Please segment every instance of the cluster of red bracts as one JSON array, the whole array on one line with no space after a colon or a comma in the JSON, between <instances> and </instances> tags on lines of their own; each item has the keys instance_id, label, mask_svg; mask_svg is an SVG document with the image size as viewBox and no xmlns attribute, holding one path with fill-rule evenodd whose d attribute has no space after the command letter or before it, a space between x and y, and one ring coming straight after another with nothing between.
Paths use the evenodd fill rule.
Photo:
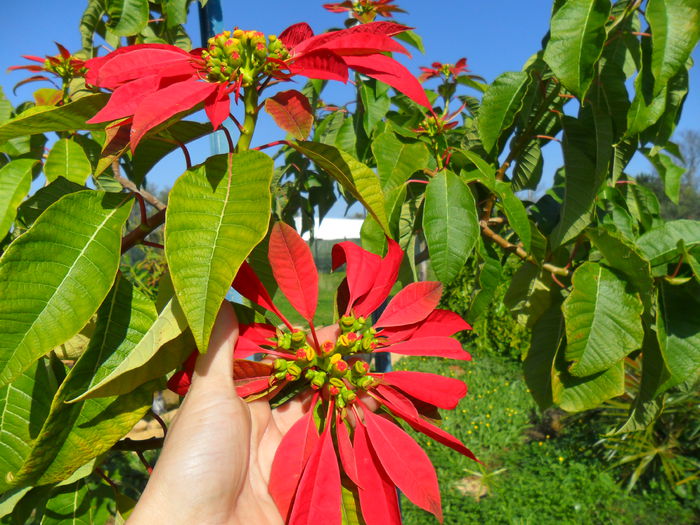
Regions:
<instances>
[{"instance_id":1,"label":"cluster of red bracts","mask_svg":"<svg viewBox=\"0 0 700 525\"><path fill-rule=\"evenodd\" d=\"M475 460L474 455L458 439L436 426L439 408L453 410L468 390L461 380L430 373L403 371L375 373L355 354L385 352L467 360L471 357L451 335L471 327L455 313L437 308L441 294L440 282L420 282L409 284L388 303L373 326L370 315L384 304L396 279L403 254L397 243L388 238L388 254L383 258L346 241L333 248L333 269L346 263L346 276L338 292L339 319L331 339L319 340L313 322L317 304L318 274L309 248L292 227L280 222L272 227L269 243L269 260L275 280L294 308L309 322L310 333L292 326L277 307L249 264L244 264L232 284L243 296L278 316L285 328L266 323L243 324L234 351L234 377L238 394L249 401L267 396L271 401L286 387L297 385L296 394L313 396L308 412L284 436L273 462L269 490L287 523L341 523L342 490L355 490L366 524L400 524L396 487L410 500L441 519L442 515L437 476L426 454L395 420L400 419L419 432ZM182 395L187 391L197 354L188 359L184 370L175 374L168 385ZM244 360L256 352L277 359L271 364Z\"/></svg>"}]
</instances>

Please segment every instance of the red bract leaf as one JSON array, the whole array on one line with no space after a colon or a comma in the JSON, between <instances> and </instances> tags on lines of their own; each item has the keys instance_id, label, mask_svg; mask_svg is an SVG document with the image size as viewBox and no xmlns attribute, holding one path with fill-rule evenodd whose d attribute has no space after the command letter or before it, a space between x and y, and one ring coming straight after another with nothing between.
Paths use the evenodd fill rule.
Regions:
<instances>
[{"instance_id":1,"label":"red bract leaf","mask_svg":"<svg viewBox=\"0 0 700 525\"><path fill-rule=\"evenodd\" d=\"M283 222L278 222L271 228L268 257L273 274L280 288L291 304L303 318L312 323L316 311L318 295L318 273L309 247L298 234L295 229Z\"/></svg>"},{"instance_id":2,"label":"red bract leaf","mask_svg":"<svg viewBox=\"0 0 700 525\"><path fill-rule=\"evenodd\" d=\"M355 485L360 486L360 485L355 456L355 452L352 445L347 427L339 415L336 420L336 432L338 451L343 469L346 474Z\"/></svg>"},{"instance_id":3,"label":"red bract leaf","mask_svg":"<svg viewBox=\"0 0 700 525\"><path fill-rule=\"evenodd\" d=\"M375 453L369 445L367 431L359 421L355 428L354 441L354 448L360 484L358 490L363 519L367 525L401 525L401 519L396 489L381 465Z\"/></svg>"},{"instance_id":4,"label":"red bract leaf","mask_svg":"<svg viewBox=\"0 0 700 525\"><path fill-rule=\"evenodd\" d=\"M331 40L315 49L328 49L341 56L350 55L365 55L380 52L399 52L410 56L410 53L400 44L391 38L382 34L364 33L355 33L351 34L345 34Z\"/></svg>"},{"instance_id":5,"label":"red bract leaf","mask_svg":"<svg viewBox=\"0 0 700 525\"><path fill-rule=\"evenodd\" d=\"M326 50L317 50L305 54L292 62L289 67L290 73L294 75L298 74L309 78L327 80L337 80L346 83L348 79L348 68L345 61L333 52Z\"/></svg>"},{"instance_id":6,"label":"red bract leaf","mask_svg":"<svg viewBox=\"0 0 700 525\"><path fill-rule=\"evenodd\" d=\"M391 22L374 22L372 23L358 25L348 29L329 32L313 36L302 41L294 47L293 52L297 54L305 53L328 47L333 40L349 37L357 37L357 41L361 41L361 36L371 34L388 36L392 36L405 31L410 28ZM376 49L375 52L380 52L380 49Z\"/></svg>"},{"instance_id":7,"label":"red bract leaf","mask_svg":"<svg viewBox=\"0 0 700 525\"><path fill-rule=\"evenodd\" d=\"M24 79L16 84L13 88L13 94L17 94L16 93L17 88L29 83L39 81L47 81L53 83L51 79L43 75L35 75L37 76L32 76Z\"/></svg>"},{"instance_id":8,"label":"red bract leaf","mask_svg":"<svg viewBox=\"0 0 700 525\"><path fill-rule=\"evenodd\" d=\"M313 30L311 28L307 23L302 22L293 25L284 30L278 37L281 42L289 49L293 48L301 42L314 36Z\"/></svg>"},{"instance_id":9,"label":"red bract leaf","mask_svg":"<svg viewBox=\"0 0 700 525\"><path fill-rule=\"evenodd\" d=\"M416 505L432 513L442 523L441 501L438 482L436 473L427 455L415 441L398 426L377 415L372 413L368 410L364 410L366 428L373 449L381 461L382 466L391 479L402 492Z\"/></svg>"},{"instance_id":10,"label":"red bract leaf","mask_svg":"<svg viewBox=\"0 0 700 525\"><path fill-rule=\"evenodd\" d=\"M159 44L138 44L117 49L104 57L88 60L85 65L89 69L86 78L86 82L95 86L113 89L122 84L145 76L152 75L160 69L168 66L179 65L185 71L195 72L191 64L192 56L185 51L171 45Z\"/></svg>"},{"instance_id":11,"label":"red bract leaf","mask_svg":"<svg viewBox=\"0 0 700 525\"><path fill-rule=\"evenodd\" d=\"M65 59L70 58L71 54L64 46L57 42L54 42L58 49L61 56Z\"/></svg>"},{"instance_id":12,"label":"red bract leaf","mask_svg":"<svg viewBox=\"0 0 700 525\"><path fill-rule=\"evenodd\" d=\"M353 242L345 241L334 245L332 249L332 268L335 270L343 264L347 264L346 272L349 294L347 306L344 312L346 315L358 299L367 294L372 287L377 276L381 263L381 258L377 255L363 249Z\"/></svg>"},{"instance_id":13,"label":"red bract leaf","mask_svg":"<svg viewBox=\"0 0 700 525\"><path fill-rule=\"evenodd\" d=\"M7 68L7 71L24 70L26 70L32 72L40 72L45 70L43 66L35 65L19 65L17 66L11 66Z\"/></svg>"},{"instance_id":14,"label":"red bract leaf","mask_svg":"<svg viewBox=\"0 0 700 525\"><path fill-rule=\"evenodd\" d=\"M400 406L405 412L413 417L419 418L419 414L416 408L410 399L409 399L396 390L385 385L379 384L372 388L372 393L379 396L383 400L394 406ZM381 374L372 374L374 377L381 378Z\"/></svg>"},{"instance_id":15,"label":"red bract leaf","mask_svg":"<svg viewBox=\"0 0 700 525\"><path fill-rule=\"evenodd\" d=\"M391 300L375 325L377 327L386 327L404 325L416 323L423 320L435 309L439 302L442 292L442 286L440 282L418 282L410 284L403 289Z\"/></svg>"},{"instance_id":16,"label":"red bract leaf","mask_svg":"<svg viewBox=\"0 0 700 525\"><path fill-rule=\"evenodd\" d=\"M205 99L218 88L216 84L189 80L170 85L151 94L144 98L134 115L132 126L131 147L132 153L143 136L151 129L167 120L171 117L185 111L191 110Z\"/></svg>"},{"instance_id":17,"label":"red bract leaf","mask_svg":"<svg viewBox=\"0 0 700 525\"><path fill-rule=\"evenodd\" d=\"M382 329L380 335L387 338L392 343L396 343L411 338L431 336L450 336L460 331L471 329L471 326L467 323L458 315L448 310L436 309L428 315L426 319L418 323L410 325L399 326Z\"/></svg>"},{"instance_id":18,"label":"red bract leaf","mask_svg":"<svg viewBox=\"0 0 700 525\"><path fill-rule=\"evenodd\" d=\"M185 396L188 391L191 384L192 373L187 371L178 371L167 381L167 387L172 391L181 396Z\"/></svg>"},{"instance_id":19,"label":"red bract leaf","mask_svg":"<svg viewBox=\"0 0 700 525\"><path fill-rule=\"evenodd\" d=\"M253 355L257 353L263 353L264 349L262 348L254 342L243 336L239 336L236 342L234 352L234 357L237 359L244 359Z\"/></svg>"},{"instance_id":20,"label":"red bract leaf","mask_svg":"<svg viewBox=\"0 0 700 525\"><path fill-rule=\"evenodd\" d=\"M386 256L382 259L374 279L372 285L366 295L359 300L355 307L356 314L362 316L368 316L380 306L387 298L397 278L403 257L403 252L398 243L391 239L387 238L388 246L388 251Z\"/></svg>"},{"instance_id":21,"label":"red bract leaf","mask_svg":"<svg viewBox=\"0 0 700 525\"><path fill-rule=\"evenodd\" d=\"M226 84L218 84L217 90L211 93L204 102L204 108L214 130L217 130L230 113L230 100L229 93Z\"/></svg>"},{"instance_id":22,"label":"red bract leaf","mask_svg":"<svg viewBox=\"0 0 700 525\"><path fill-rule=\"evenodd\" d=\"M271 374L272 368L269 364L256 361L251 361L243 359L234 359L234 379L255 378L264 376L268 376Z\"/></svg>"},{"instance_id":23,"label":"red bract leaf","mask_svg":"<svg viewBox=\"0 0 700 525\"><path fill-rule=\"evenodd\" d=\"M250 324L243 324L239 325L239 335L248 339L258 345L272 345L270 339L276 337L276 330L274 326L264 323L254 323Z\"/></svg>"},{"instance_id":24,"label":"red bract leaf","mask_svg":"<svg viewBox=\"0 0 700 525\"><path fill-rule=\"evenodd\" d=\"M305 140L308 136L311 130L314 119L313 112L308 100L303 94L295 90L288 90L277 94L265 100L265 109L269 113L280 128L289 133L299 140Z\"/></svg>"},{"instance_id":25,"label":"red bract leaf","mask_svg":"<svg viewBox=\"0 0 700 525\"><path fill-rule=\"evenodd\" d=\"M435 426L421 418L417 418L408 413L398 406L390 403L385 403L392 413L406 421L414 430L422 433L428 436L442 444L476 461L479 461L470 450L458 439L440 428Z\"/></svg>"},{"instance_id":26,"label":"red bract leaf","mask_svg":"<svg viewBox=\"0 0 700 525\"><path fill-rule=\"evenodd\" d=\"M248 396L262 392L268 389L270 386L268 377L263 377L259 378L245 380L241 382L237 382L235 385L236 392L240 397L244 398Z\"/></svg>"},{"instance_id":27,"label":"red bract leaf","mask_svg":"<svg viewBox=\"0 0 700 525\"><path fill-rule=\"evenodd\" d=\"M240 267L236 276L232 284L233 288L239 292L244 297L274 313L291 329L291 325L288 321L274 304L269 294L262 283L248 263L244 261Z\"/></svg>"},{"instance_id":28,"label":"red bract leaf","mask_svg":"<svg viewBox=\"0 0 700 525\"><path fill-rule=\"evenodd\" d=\"M299 485L289 521L289 525L305 525L316 524L341 525L342 518L341 503L341 487L340 474L330 431L326 429L321 438L321 442L309 460Z\"/></svg>"},{"instance_id":29,"label":"red bract leaf","mask_svg":"<svg viewBox=\"0 0 700 525\"><path fill-rule=\"evenodd\" d=\"M391 57L379 54L374 54L367 56L344 56L343 59L348 66L358 72L374 78L391 86L411 99L418 104L431 110L431 105L423 89L418 81L411 73L411 72Z\"/></svg>"},{"instance_id":30,"label":"red bract leaf","mask_svg":"<svg viewBox=\"0 0 700 525\"><path fill-rule=\"evenodd\" d=\"M444 409L454 409L467 392L467 387L465 383L457 379L430 373L405 371L383 373L380 377L382 381L399 389L411 396Z\"/></svg>"},{"instance_id":31,"label":"red bract leaf","mask_svg":"<svg viewBox=\"0 0 700 525\"><path fill-rule=\"evenodd\" d=\"M460 342L455 339L448 337L434 336L436 337L426 337L410 340L384 347L377 348L374 352L380 352L387 351L393 353L404 355L427 356L433 356L461 360L471 360L470 354L463 350Z\"/></svg>"},{"instance_id":32,"label":"red bract leaf","mask_svg":"<svg viewBox=\"0 0 700 525\"><path fill-rule=\"evenodd\" d=\"M159 78L155 75L151 75L136 80L120 87L115 90L110 97L108 103L95 115L86 123L97 123L116 120L133 115L144 98L157 90L159 85Z\"/></svg>"},{"instance_id":33,"label":"red bract leaf","mask_svg":"<svg viewBox=\"0 0 700 525\"><path fill-rule=\"evenodd\" d=\"M272 464L268 490L286 523L289 514L291 504L305 466L312 452L316 449L319 439L313 418L313 403L309 412L293 425L281 441Z\"/></svg>"},{"instance_id":34,"label":"red bract leaf","mask_svg":"<svg viewBox=\"0 0 700 525\"><path fill-rule=\"evenodd\" d=\"M21 55L22 58L33 61L38 62L43 64L44 63L46 59L42 57L31 55Z\"/></svg>"}]
</instances>

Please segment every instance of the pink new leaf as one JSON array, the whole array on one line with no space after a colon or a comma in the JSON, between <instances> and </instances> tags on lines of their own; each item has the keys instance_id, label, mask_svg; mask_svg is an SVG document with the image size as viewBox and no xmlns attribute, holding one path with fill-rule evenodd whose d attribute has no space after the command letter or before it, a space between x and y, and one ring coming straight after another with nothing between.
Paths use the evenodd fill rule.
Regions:
<instances>
[{"instance_id":1,"label":"pink new leaf","mask_svg":"<svg viewBox=\"0 0 700 525\"><path fill-rule=\"evenodd\" d=\"M280 288L291 304L308 322L312 323L316 311L318 295L318 273L310 249L294 228L282 222L277 222L271 229L268 255L273 274Z\"/></svg>"},{"instance_id":2,"label":"pink new leaf","mask_svg":"<svg viewBox=\"0 0 700 525\"><path fill-rule=\"evenodd\" d=\"M427 455L415 441L398 426L383 418L364 409L365 423L372 447L381 461L382 466L392 480L398 487L412 502L436 516L438 520L442 523L442 513L439 487L436 473Z\"/></svg>"},{"instance_id":3,"label":"pink new leaf","mask_svg":"<svg viewBox=\"0 0 700 525\"><path fill-rule=\"evenodd\" d=\"M310 134L314 119L312 109L307 98L301 93L295 90L288 90L276 94L265 101L265 109L272 117L278 126L299 140L305 140Z\"/></svg>"}]
</instances>

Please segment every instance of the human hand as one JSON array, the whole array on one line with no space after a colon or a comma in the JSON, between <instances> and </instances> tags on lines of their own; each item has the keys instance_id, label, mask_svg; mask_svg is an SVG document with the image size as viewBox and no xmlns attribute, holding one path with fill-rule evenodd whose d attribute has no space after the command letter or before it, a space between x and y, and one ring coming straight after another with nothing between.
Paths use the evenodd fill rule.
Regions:
<instances>
[{"instance_id":1,"label":"human hand","mask_svg":"<svg viewBox=\"0 0 700 525\"><path fill-rule=\"evenodd\" d=\"M238 334L238 321L230 304L224 301L217 317L207 353L198 358L191 386L168 433L162 452L144 492L129 519L129 524L250 524L263 525L284 523L267 489L272 461L283 436L303 414L303 401L294 400L272 411L266 398L246 404L235 392L233 378L233 350Z\"/></svg>"}]
</instances>

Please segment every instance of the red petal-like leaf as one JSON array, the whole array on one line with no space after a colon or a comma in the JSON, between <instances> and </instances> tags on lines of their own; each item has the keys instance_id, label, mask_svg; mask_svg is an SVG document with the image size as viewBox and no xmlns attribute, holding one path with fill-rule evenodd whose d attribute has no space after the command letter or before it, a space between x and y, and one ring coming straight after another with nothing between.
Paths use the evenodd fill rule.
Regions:
<instances>
[{"instance_id":1,"label":"red petal-like leaf","mask_svg":"<svg viewBox=\"0 0 700 525\"><path fill-rule=\"evenodd\" d=\"M341 483L339 469L330 431L326 429L321 438L321 443L309 460L299 485L289 521L289 525L305 525L316 524L341 525L342 518L341 503Z\"/></svg>"},{"instance_id":2,"label":"red petal-like leaf","mask_svg":"<svg viewBox=\"0 0 700 525\"><path fill-rule=\"evenodd\" d=\"M216 91L211 93L204 102L205 111L211 123L214 130L217 130L230 113L230 101L229 92L225 84L221 83Z\"/></svg>"},{"instance_id":3,"label":"red petal-like leaf","mask_svg":"<svg viewBox=\"0 0 700 525\"><path fill-rule=\"evenodd\" d=\"M273 274L281 290L295 309L299 312L302 317L311 323L316 311L318 295L318 275L311 251L308 246L294 228L282 222L278 222L271 228L268 257Z\"/></svg>"},{"instance_id":4,"label":"red petal-like leaf","mask_svg":"<svg viewBox=\"0 0 700 525\"><path fill-rule=\"evenodd\" d=\"M303 22L292 25L284 30L278 37L281 42L289 49L293 48L301 42L314 36L313 30L311 28L307 23Z\"/></svg>"},{"instance_id":5,"label":"red petal-like leaf","mask_svg":"<svg viewBox=\"0 0 700 525\"><path fill-rule=\"evenodd\" d=\"M343 469L346 474L355 485L360 486L360 484L355 457L355 453L351 442L347 426L343 422L342 418L338 415L336 422L336 432L338 452Z\"/></svg>"},{"instance_id":6,"label":"red petal-like leaf","mask_svg":"<svg viewBox=\"0 0 700 525\"><path fill-rule=\"evenodd\" d=\"M264 323L253 323L251 324L243 324L239 325L239 334L241 337L245 337L258 345L272 345L270 339L276 337L276 330L274 326Z\"/></svg>"},{"instance_id":7,"label":"red petal-like leaf","mask_svg":"<svg viewBox=\"0 0 700 525\"><path fill-rule=\"evenodd\" d=\"M245 260L240 267L236 276L232 284L233 288L239 292L244 297L274 313L291 329L291 324L274 304L269 294L260 280L255 273L251 266Z\"/></svg>"},{"instance_id":8,"label":"red petal-like leaf","mask_svg":"<svg viewBox=\"0 0 700 525\"><path fill-rule=\"evenodd\" d=\"M134 115L131 132L131 147L132 153L143 136L151 129L179 113L190 110L206 99L211 93L216 91L218 85L210 83L188 80L168 86L145 97L141 102Z\"/></svg>"},{"instance_id":9,"label":"red petal-like leaf","mask_svg":"<svg viewBox=\"0 0 700 525\"><path fill-rule=\"evenodd\" d=\"M373 449L377 454L385 471L400 490L415 504L436 516L438 520L442 523L442 514L440 494L437 476L428 456L418 444L398 426L368 410L363 410L367 432Z\"/></svg>"},{"instance_id":10,"label":"red petal-like leaf","mask_svg":"<svg viewBox=\"0 0 700 525\"><path fill-rule=\"evenodd\" d=\"M398 391L385 385L379 384L371 390L372 396L376 395L382 399L380 401L385 402L394 406L400 406L402 410L414 417L418 418L419 414L412 401ZM372 374L372 377L381 378L381 374Z\"/></svg>"},{"instance_id":11,"label":"red petal-like leaf","mask_svg":"<svg viewBox=\"0 0 700 525\"><path fill-rule=\"evenodd\" d=\"M46 81L50 82L55 85L57 85L50 78L43 75L36 75L26 78L14 85L13 90L13 94L17 94L16 93L17 88L29 83L39 81Z\"/></svg>"},{"instance_id":12,"label":"red petal-like leaf","mask_svg":"<svg viewBox=\"0 0 700 525\"><path fill-rule=\"evenodd\" d=\"M104 57L88 60L85 65L89 69L86 78L86 82L95 86L113 89L124 83L157 73L162 68L177 65L181 66L183 72L195 73L195 71L191 63L192 57L189 53L175 46L159 44L139 44L118 49Z\"/></svg>"},{"instance_id":13,"label":"red petal-like leaf","mask_svg":"<svg viewBox=\"0 0 700 525\"><path fill-rule=\"evenodd\" d=\"M358 490L363 519L367 525L401 525L402 521L398 504L398 496L394 485L382 467L378 458L370 446L367 431L359 421L355 428L354 439L354 448L360 484Z\"/></svg>"},{"instance_id":14,"label":"red petal-like leaf","mask_svg":"<svg viewBox=\"0 0 700 525\"><path fill-rule=\"evenodd\" d=\"M385 301L397 279L403 256L403 252L398 243L387 237L388 247L388 251L385 257L382 259L371 287L364 297L362 297L354 307L357 315L368 317L374 311Z\"/></svg>"},{"instance_id":15,"label":"red petal-like leaf","mask_svg":"<svg viewBox=\"0 0 700 525\"><path fill-rule=\"evenodd\" d=\"M238 396L244 398L248 396L262 392L268 389L270 386L268 377L262 377L260 378L245 380L241 382L237 382L235 386Z\"/></svg>"},{"instance_id":16,"label":"red petal-like leaf","mask_svg":"<svg viewBox=\"0 0 700 525\"><path fill-rule=\"evenodd\" d=\"M362 33L355 33L353 34L347 34L331 40L320 46L315 47L315 49L328 49L341 56L350 55L364 55L381 52L398 52L411 56L406 48L391 38L382 34Z\"/></svg>"},{"instance_id":17,"label":"red petal-like leaf","mask_svg":"<svg viewBox=\"0 0 700 525\"><path fill-rule=\"evenodd\" d=\"M46 60L46 58L32 55L21 55L22 58L33 61L38 62L43 64Z\"/></svg>"},{"instance_id":18,"label":"red petal-like leaf","mask_svg":"<svg viewBox=\"0 0 700 525\"><path fill-rule=\"evenodd\" d=\"M348 79L348 68L345 61L333 52L326 50L317 50L303 55L296 59L290 64L289 68L292 75L301 75L310 78L328 80L336 80L345 83Z\"/></svg>"},{"instance_id":19,"label":"red petal-like leaf","mask_svg":"<svg viewBox=\"0 0 700 525\"><path fill-rule=\"evenodd\" d=\"M57 42L54 42L58 49L61 56L65 59L69 58L71 55L70 51L67 50L64 46Z\"/></svg>"},{"instance_id":20,"label":"red petal-like leaf","mask_svg":"<svg viewBox=\"0 0 700 525\"><path fill-rule=\"evenodd\" d=\"M256 377L269 376L272 371L272 366L266 363L255 361L251 361L243 359L234 359L234 379L254 378Z\"/></svg>"},{"instance_id":21,"label":"red petal-like leaf","mask_svg":"<svg viewBox=\"0 0 700 525\"><path fill-rule=\"evenodd\" d=\"M191 384L192 374L193 373L182 370L184 371L178 371L168 380L167 385L168 389L172 391L181 396L185 396L188 391Z\"/></svg>"},{"instance_id":22,"label":"red petal-like leaf","mask_svg":"<svg viewBox=\"0 0 700 525\"><path fill-rule=\"evenodd\" d=\"M391 22L372 22L374 23L360 24L348 29L333 31L321 34L308 38L296 45L293 51L296 54L306 53L328 47L332 41L339 39L351 38L356 37L359 42L363 36L375 35L392 36L407 30L410 28Z\"/></svg>"},{"instance_id":23,"label":"red petal-like leaf","mask_svg":"<svg viewBox=\"0 0 700 525\"><path fill-rule=\"evenodd\" d=\"M431 336L451 336L460 331L472 329L471 326L467 323L457 314L448 310L436 309L424 320L418 323L411 325L391 327L383 329L380 335L388 338L390 342L395 343L411 338Z\"/></svg>"},{"instance_id":24,"label":"red petal-like leaf","mask_svg":"<svg viewBox=\"0 0 700 525\"><path fill-rule=\"evenodd\" d=\"M252 341L245 337L239 336L236 342L234 352L234 357L237 359L244 359L253 355L257 353L263 353L266 351L258 345Z\"/></svg>"},{"instance_id":25,"label":"red petal-like leaf","mask_svg":"<svg viewBox=\"0 0 700 525\"><path fill-rule=\"evenodd\" d=\"M159 78L155 75L151 75L139 79L119 87L112 93L107 104L95 115L86 123L97 123L116 120L133 115L144 98L156 91L159 86Z\"/></svg>"},{"instance_id":26,"label":"red petal-like leaf","mask_svg":"<svg viewBox=\"0 0 700 525\"><path fill-rule=\"evenodd\" d=\"M288 90L277 94L265 100L265 109L272 117L279 127L299 140L305 140L311 131L314 119L313 112L308 100L306 96L295 90Z\"/></svg>"},{"instance_id":27,"label":"red petal-like leaf","mask_svg":"<svg viewBox=\"0 0 700 525\"><path fill-rule=\"evenodd\" d=\"M19 65L17 66L11 66L7 68L7 71L24 70L26 70L32 72L40 72L45 71L44 67L37 65Z\"/></svg>"},{"instance_id":28,"label":"red petal-like leaf","mask_svg":"<svg viewBox=\"0 0 700 525\"><path fill-rule=\"evenodd\" d=\"M334 270L343 264L347 264L346 272L348 285L349 295L346 309L344 312L346 315L358 299L366 295L372 287L379 272L382 260L379 256L363 249L355 243L349 241L345 241L334 245L332 249L332 267Z\"/></svg>"},{"instance_id":29,"label":"red petal-like leaf","mask_svg":"<svg viewBox=\"0 0 700 525\"><path fill-rule=\"evenodd\" d=\"M442 292L442 283L428 281L426 282L418 282L410 284L403 289L391 300L375 325L378 327L389 327L416 323L426 319L439 303Z\"/></svg>"},{"instance_id":30,"label":"red petal-like leaf","mask_svg":"<svg viewBox=\"0 0 700 525\"><path fill-rule=\"evenodd\" d=\"M382 381L399 389L411 396L444 409L454 409L467 392L467 387L465 383L457 379L430 373L405 371L386 372L380 376Z\"/></svg>"},{"instance_id":31,"label":"red petal-like leaf","mask_svg":"<svg viewBox=\"0 0 700 525\"><path fill-rule=\"evenodd\" d=\"M421 85L411 72L398 62L392 58L381 54L375 54L364 56L344 56L343 59L348 66L358 72L374 78L391 86L411 99L418 104L430 109L431 105Z\"/></svg>"},{"instance_id":32,"label":"red petal-like leaf","mask_svg":"<svg viewBox=\"0 0 700 525\"><path fill-rule=\"evenodd\" d=\"M455 339L447 337L434 336L436 337L426 337L410 340L384 347L377 348L374 352L389 352L404 355L427 356L433 356L461 360L471 360L470 354L463 350L461 343Z\"/></svg>"},{"instance_id":33,"label":"red petal-like leaf","mask_svg":"<svg viewBox=\"0 0 700 525\"><path fill-rule=\"evenodd\" d=\"M285 521L289 516L291 504L303 471L312 452L316 449L319 439L313 417L313 405L309 412L293 425L281 441L272 463L268 490Z\"/></svg>"}]
</instances>

